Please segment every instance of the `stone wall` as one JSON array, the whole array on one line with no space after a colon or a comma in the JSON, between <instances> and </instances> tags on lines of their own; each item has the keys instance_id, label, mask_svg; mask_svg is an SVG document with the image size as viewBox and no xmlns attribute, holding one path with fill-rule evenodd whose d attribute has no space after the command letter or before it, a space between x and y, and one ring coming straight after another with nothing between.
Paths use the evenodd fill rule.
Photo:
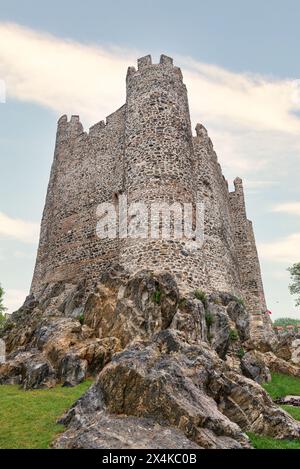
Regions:
<instances>
[{"instance_id":1,"label":"stone wall","mask_svg":"<svg viewBox=\"0 0 300 469\"><path fill-rule=\"evenodd\" d=\"M226 291L243 298L259 328L264 326L263 313L266 308L259 264L251 222L247 219L241 179L235 179L235 191L230 193L211 141L201 123L196 125L196 137L192 136L187 93L180 69L173 65L172 59L162 55L159 64L152 64L150 55L139 59L137 69L129 67L126 80L127 97L125 105L102 121L90 128L89 133L84 132L78 116L73 116L69 122L64 115L58 122L56 145L41 228L40 241L31 292L38 293L46 283L61 280L71 282L87 279L88 289L111 264L118 262L133 274L143 269L158 271L171 271L176 277L180 288L189 290L199 288L207 292ZM96 207L102 202L112 202L117 206L126 194L129 203L164 204L178 203L180 208L185 203L205 202L204 245L191 249L189 240L185 238L164 240L149 238L99 239L96 235ZM129 213L128 217L131 227L135 222L135 216Z\"/></svg>"},{"instance_id":2,"label":"stone wall","mask_svg":"<svg viewBox=\"0 0 300 469\"><path fill-rule=\"evenodd\" d=\"M84 132L78 117L73 115L69 123L65 115L59 120L58 125L55 152L42 221L39 246L36 265L32 282L31 291L36 293L44 284L61 280L70 282L86 278L90 281L96 281L100 272L106 269L110 263L117 260L118 254L118 240L107 239L100 242L96 235L96 209L99 203L113 200L113 196L122 186L123 171L124 115L125 108L123 107L107 118L106 124L102 121L92 127L89 133Z\"/></svg>"}]
</instances>

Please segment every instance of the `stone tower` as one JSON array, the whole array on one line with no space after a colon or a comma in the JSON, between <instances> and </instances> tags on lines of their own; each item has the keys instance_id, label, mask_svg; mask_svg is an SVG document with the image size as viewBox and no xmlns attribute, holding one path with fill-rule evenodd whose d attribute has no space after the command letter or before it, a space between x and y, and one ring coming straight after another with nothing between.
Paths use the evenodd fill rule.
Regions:
<instances>
[{"instance_id":1,"label":"stone tower","mask_svg":"<svg viewBox=\"0 0 300 469\"><path fill-rule=\"evenodd\" d=\"M235 181L235 191L230 193L211 141L203 125L196 124L196 136L192 135L186 86L183 82L181 70L173 64L173 60L165 55L161 56L159 64L153 64L149 55L139 59L137 69L129 67L126 80L126 103L110 116L91 127L88 133L84 131L78 116L72 116L70 122L65 115L59 119L54 157L43 216L36 264L31 289L32 294L39 292L48 283L59 281L74 283L85 279L88 288L94 284L102 273L114 263L118 263L133 274L142 269L173 272L181 289L228 292L242 298L252 316L252 321L256 331L263 331L266 315L266 307L258 257L251 222L247 220L242 182L238 177ZM122 236L111 238L99 239L96 232L98 204L111 202L117 209L126 196L128 205L142 202L150 209L151 203L160 206L174 204L174 210L186 203L195 204L201 201L204 205L204 243L193 248L183 234L181 238L162 239L154 236L148 226L146 236L138 238ZM130 226L136 215L128 211L126 215ZM148 223L152 216L151 209L146 216Z\"/></svg>"}]
</instances>

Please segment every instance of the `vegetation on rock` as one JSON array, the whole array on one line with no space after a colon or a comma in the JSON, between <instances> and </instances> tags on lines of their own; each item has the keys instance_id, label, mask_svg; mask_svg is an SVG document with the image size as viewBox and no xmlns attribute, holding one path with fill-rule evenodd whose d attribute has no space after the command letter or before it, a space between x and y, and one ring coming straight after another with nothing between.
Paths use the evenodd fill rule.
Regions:
<instances>
[{"instance_id":1,"label":"vegetation on rock","mask_svg":"<svg viewBox=\"0 0 300 469\"><path fill-rule=\"evenodd\" d=\"M194 294L195 298L203 302L207 301L206 300L206 293L203 291L199 289L195 290Z\"/></svg>"}]
</instances>

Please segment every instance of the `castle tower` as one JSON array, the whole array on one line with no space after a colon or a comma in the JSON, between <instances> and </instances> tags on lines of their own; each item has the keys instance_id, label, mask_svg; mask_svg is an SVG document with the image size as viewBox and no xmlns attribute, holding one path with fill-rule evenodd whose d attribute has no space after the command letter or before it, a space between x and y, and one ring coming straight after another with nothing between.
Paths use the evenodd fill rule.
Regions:
<instances>
[{"instance_id":1,"label":"castle tower","mask_svg":"<svg viewBox=\"0 0 300 469\"><path fill-rule=\"evenodd\" d=\"M154 213L153 205L150 212L150 204L156 204L162 209L166 203L169 207L175 203L180 211L185 203L196 203L196 188L194 183L192 135L186 87L183 82L180 69L174 66L172 58L162 55L159 64L153 64L149 55L138 60L138 69L130 67L127 74L127 90L124 164L125 176L125 186L128 204L143 202L147 205L148 213L143 215L149 223L146 239L127 238L121 245L120 256L121 263L132 272L145 268L156 270L162 268L173 272L178 280L188 281L189 274L188 269L183 267L197 260L191 258L184 238L178 239L156 239L153 235L153 221L162 222L161 213ZM131 221L129 213L129 226Z\"/></svg>"},{"instance_id":2,"label":"castle tower","mask_svg":"<svg viewBox=\"0 0 300 469\"><path fill-rule=\"evenodd\" d=\"M262 338L265 324L266 305L257 250L253 231L252 222L247 219L243 186L242 180L237 177L234 181L235 190L230 193L230 204L232 212L234 224L236 251L238 259L241 287L241 295L244 299L247 308L251 314L252 322L252 330L257 339Z\"/></svg>"},{"instance_id":3,"label":"castle tower","mask_svg":"<svg viewBox=\"0 0 300 469\"><path fill-rule=\"evenodd\" d=\"M162 55L158 64L152 64L151 55L139 58L137 69L129 67L126 80L126 103L114 113L90 128L89 133L85 133L77 115L68 120L66 115L59 119L54 157L41 227L40 241L31 292L36 294L49 283L57 282L74 283L86 280L86 293L105 271L116 262L132 274L143 269L172 272L181 289L191 291L200 288L207 292L222 291L242 297L252 317L252 328L256 335L262 337L264 329L269 328L269 319L265 314L266 307L258 256L251 222L247 219L242 181L237 177L234 192L229 191L210 138L202 124L196 125L196 136L192 135L186 86L184 85L181 71L168 56ZM96 227L99 220L99 204L113 204L118 224L116 236L99 238ZM200 201L204 206L204 242L195 242L196 205ZM190 204L192 216L189 235L185 230L182 215L185 204ZM163 221L169 221L169 233L165 234ZM113 219L107 223L113 225Z\"/></svg>"}]
</instances>

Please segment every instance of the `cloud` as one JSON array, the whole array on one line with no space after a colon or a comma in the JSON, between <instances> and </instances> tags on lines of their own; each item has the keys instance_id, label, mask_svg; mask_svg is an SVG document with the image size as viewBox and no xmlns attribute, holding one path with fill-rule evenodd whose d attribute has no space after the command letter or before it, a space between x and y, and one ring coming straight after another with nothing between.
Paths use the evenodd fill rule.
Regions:
<instances>
[{"instance_id":1,"label":"cloud","mask_svg":"<svg viewBox=\"0 0 300 469\"><path fill-rule=\"evenodd\" d=\"M200 116L204 114L209 118L218 119L221 128L228 126L228 118L231 124L241 125L259 130L270 130L298 134L300 127L300 119L295 115L295 111L300 109L300 99L295 99L295 88L299 87L299 80L278 79L251 74L231 72L217 66L200 63L192 59L182 58L182 65L186 67L185 76L189 91L192 97L191 104L192 112Z\"/></svg>"},{"instance_id":2,"label":"cloud","mask_svg":"<svg viewBox=\"0 0 300 469\"><path fill-rule=\"evenodd\" d=\"M8 289L6 290L5 291L4 300L4 304L7 309L6 313L10 314L18 309L23 304L26 297L28 293L24 290L14 289Z\"/></svg>"},{"instance_id":3,"label":"cloud","mask_svg":"<svg viewBox=\"0 0 300 469\"><path fill-rule=\"evenodd\" d=\"M37 243L39 236L39 224L15 218L12 218L5 214L0 211L0 237L8 238L12 238L19 241L26 243Z\"/></svg>"},{"instance_id":4,"label":"cloud","mask_svg":"<svg viewBox=\"0 0 300 469\"><path fill-rule=\"evenodd\" d=\"M285 202L287 203L283 203L275 205L272 209L273 212L285 213L288 214L300 216L300 202Z\"/></svg>"},{"instance_id":5,"label":"cloud","mask_svg":"<svg viewBox=\"0 0 300 469\"><path fill-rule=\"evenodd\" d=\"M11 23L0 23L0 76L6 80L8 95L21 100L37 102L60 113L79 113L92 124L111 112L122 104L125 98L124 76L127 66L135 64L136 57L144 52L113 47L85 44L70 40L58 38L44 32L40 32ZM293 112L300 109L300 92L298 97L296 92L300 86L297 80L281 80L245 73L234 73L214 65L205 64L187 57L176 56L176 63L183 68L184 78L189 90L191 111L194 119L202 121L204 119L220 129L241 127L261 130L286 132L298 135L300 130L300 120Z\"/></svg>"},{"instance_id":6,"label":"cloud","mask_svg":"<svg viewBox=\"0 0 300 469\"><path fill-rule=\"evenodd\" d=\"M279 262L284 263L289 265L299 261L298 257L300 250L300 233L294 233L285 237L266 243L260 243L258 246L258 250L261 257L275 262Z\"/></svg>"},{"instance_id":7,"label":"cloud","mask_svg":"<svg viewBox=\"0 0 300 469\"><path fill-rule=\"evenodd\" d=\"M98 46L81 44L77 42L64 39L60 39L43 32L38 32L12 23L0 23L0 77L6 81L7 95L24 101L31 101L48 107L60 114L69 113L81 114L83 118L91 124L101 119L112 112L122 104L125 98L124 74L128 66L136 59L136 53L129 52L115 48L105 48Z\"/></svg>"}]
</instances>

